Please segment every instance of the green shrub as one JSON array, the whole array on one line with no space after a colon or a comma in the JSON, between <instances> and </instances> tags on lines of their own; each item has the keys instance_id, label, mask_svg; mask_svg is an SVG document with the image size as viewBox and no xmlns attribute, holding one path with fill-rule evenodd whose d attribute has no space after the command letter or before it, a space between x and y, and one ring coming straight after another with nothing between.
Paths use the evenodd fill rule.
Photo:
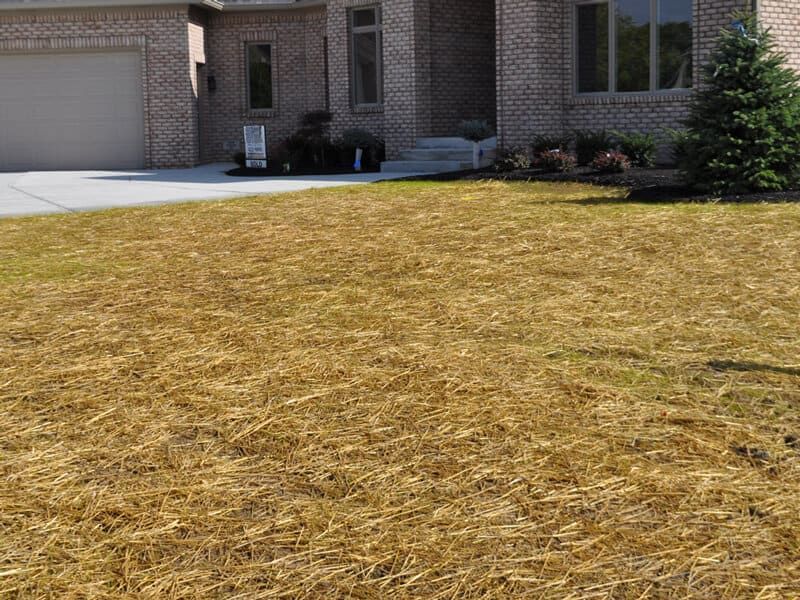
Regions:
<instances>
[{"instance_id":1,"label":"green shrub","mask_svg":"<svg viewBox=\"0 0 800 600\"><path fill-rule=\"evenodd\" d=\"M349 128L343 132L340 142L343 146L354 149L359 148L364 149L371 148L378 145L379 141L377 137L367 130L360 128Z\"/></svg>"},{"instance_id":2,"label":"green shrub","mask_svg":"<svg viewBox=\"0 0 800 600\"><path fill-rule=\"evenodd\" d=\"M785 189L797 185L800 178L800 77L786 66L785 56L776 52L770 31L762 28L753 14L738 13L732 26L723 31L704 71L704 85L695 95L691 103L684 148L685 154L681 166L688 183L718 193L733 193Z\"/></svg>"},{"instance_id":3,"label":"green shrub","mask_svg":"<svg viewBox=\"0 0 800 600\"><path fill-rule=\"evenodd\" d=\"M385 159L385 144L382 140L367 130L360 128L351 128L344 131L337 143L341 153L340 163L344 166L351 166L354 159L355 150L360 147L364 152L362 158L362 165L368 168L377 166Z\"/></svg>"},{"instance_id":4,"label":"green shrub","mask_svg":"<svg viewBox=\"0 0 800 600\"><path fill-rule=\"evenodd\" d=\"M518 170L527 169L531 167L531 161L527 152L522 148L512 148L502 152L496 161L494 167L497 172L506 172Z\"/></svg>"},{"instance_id":5,"label":"green shrub","mask_svg":"<svg viewBox=\"0 0 800 600\"><path fill-rule=\"evenodd\" d=\"M551 172L568 172L574 169L576 165L576 158L570 153L556 149L542 152L537 155L535 159L535 165L543 170Z\"/></svg>"},{"instance_id":6,"label":"green shrub","mask_svg":"<svg viewBox=\"0 0 800 600\"><path fill-rule=\"evenodd\" d=\"M629 133L614 131L613 135L616 139L616 145L617 149L629 158L632 165L637 167L650 168L655 164L657 145L656 139L653 134L640 132L633 132Z\"/></svg>"},{"instance_id":7,"label":"green shrub","mask_svg":"<svg viewBox=\"0 0 800 600\"><path fill-rule=\"evenodd\" d=\"M664 131L669 140L670 152L670 158L673 164L680 169L684 169L687 158L688 150L688 143L689 133L684 129L675 129L669 128Z\"/></svg>"},{"instance_id":8,"label":"green shrub","mask_svg":"<svg viewBox=\"0 0 800 600\"><path fill-rule=\"evenodd\" d=\"M305 149L300 153L303 157L303 162L310 162L310 164L303 164L303 166L312 166L318 168L323 168L329 166L333 157L336 153L330 140L330 125L333 118L331 112L324 110L315 110L304 114L300 121L300 128L292 137L299 138L295 141L298 145L301 139L305 141Z\"/></svg>"},{"instance_id":9,"label":"green shrub","mask_svg":"<svg viewBox=\"0 0 800 600\"><path fill-rule=\"evenodd\" d=\"M494 135L494 131L486 121L480 120L469 120L467 121L462 121L459 127L459 136L471 142L478 142L491 137Z\"/></svg>"},{"instance_id":10,"label":"green shrub","mask_svg":"<svg viewBox=\"0 0 800 600\"><path fill-rule=\"evenodd\" d=\"M559 150L563 152L568 152L572 140L570 135L535 135L531 143L530 147L533 154L535 156L550 150Z\"/></svg>"},{"instance_id":11,"label":"green shrub","mask_svg":"<svg viewBox=\"0 0 800 600\"><path fill-rule=\"evenodd\" d=\"M597 171L603 173L621 173L627 171L631 166L630 160L624 153L614 150L602 151L597 153L591 164L592 168Z\"/></svg>"},{"instance_id":12,"label":"green shrub","mask_svg":"<svg viewBox=\"0 0 800 600\"><path fill-rule=\"evenodd\" d=\"M575 151L578 165L589 165L599 152L604 152L612 149L614 145L611 136L604 130L575 130L574 135Z\"/></svg>"}]
</instances>

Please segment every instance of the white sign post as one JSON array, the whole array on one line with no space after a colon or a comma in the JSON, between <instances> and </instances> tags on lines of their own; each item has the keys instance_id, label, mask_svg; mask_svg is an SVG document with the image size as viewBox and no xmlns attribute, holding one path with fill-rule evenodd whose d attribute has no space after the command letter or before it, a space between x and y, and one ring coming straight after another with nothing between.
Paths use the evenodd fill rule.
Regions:
<instances>
[{"instance_id":1,"label":"white sign post","mask_svg":"<svg viewBox=\"0 0 800 600\"><path fill-rule=\"evenodd\" d=\"M246 167L256 169L267 169L267 152L266 131L264 126L257 125L255 126L244 126L245 151L246 159Z\"/></svg>"}]
</instances>

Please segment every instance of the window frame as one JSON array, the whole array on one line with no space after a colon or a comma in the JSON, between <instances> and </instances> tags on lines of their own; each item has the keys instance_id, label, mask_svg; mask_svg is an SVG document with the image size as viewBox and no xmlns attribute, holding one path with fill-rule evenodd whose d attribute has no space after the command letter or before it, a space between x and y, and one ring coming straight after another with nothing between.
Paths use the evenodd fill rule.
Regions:
<instances>
[{"instance_id":1,"label":"window frame","mask_svg":"<svg viewBox=\"0 0 800 600\"><path fill-rule=\"evenodd\" d=\"M246 83L245 90L245 104L248 114L259 115L273 115L277 109L276 68L276 52L274 40L265 40L263 41L247 41L244 45L244 54L245 62L244 66ZM250 71L250 48L253 46L270 46L270 64L271 96L271 107L267 108L258 108L252 106Z\"/></svg>"},{"instance_id":2,"label":"window frame","mask_svg":"<svg viewBox=\"0 0 800 600\"><path fill-rule=\"evenodd\" d=\"M381 109L384 104L384 87L383 74L384 70L383 57L383 31L382 8L380 4L353 7L348 10L350 61L350 67L351 77L350 86L351 104L354 109ZM357 93L357 75L356 34L376 33L376 64L377 102L373 103L358 102ZM360 26L355 26L355 16L358 11L373 10L375 17L374 25Z\"/></svg>"},{"instance_id":3,"label":"window frame","mask_svg":"<svg viewBox=\"0 0 800 600\"><path fill-rule=\"evenodd\" d=\"M661 0L649 0L650 7L649 90L622 92L617 91L617 0L574 0L572 4L572 81L573 95L579 97L623 97L681 95L687 95L692 93L693 87L659 89L658 52L658 5ZM609 53L608 60L608 91L598 92L579 92L579 81L578 49L579 45L578 16L579 6L607 4L609 9L608 38ZM695 16L694 12L696 0L692 0L692 13L691 17L692 37L692 54L694 54L696 42ZM695 66L692 60L692 71L690 80L694 83L694 76Z\"/></svg>"}]
</instances>

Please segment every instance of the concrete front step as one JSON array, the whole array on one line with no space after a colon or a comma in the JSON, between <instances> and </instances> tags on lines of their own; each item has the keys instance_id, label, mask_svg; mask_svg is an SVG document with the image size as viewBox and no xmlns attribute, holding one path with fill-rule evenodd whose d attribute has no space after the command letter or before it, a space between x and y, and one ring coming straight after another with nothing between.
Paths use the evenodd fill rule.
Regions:
<instances>
[{"instance_id":1,"label":"concrete front step","mask_svg":"<svg viewBox=\"0 0 800 600\"><path fill-rule=\"evenodd\" d=\"M417 139L416 145L418 149L472 149L472 142L459 137L422 137ZM482 141L480 146L485 149L493 149L497 147L497 138L493 137Z\"/></svg>"},{"instance_id":2,"label":"concrete front step","mask_svg":"<svg viewBox=\"0 0 800 600\"><path fill-rule=\"evenodd\" d=\"M381 172L397 172L420 173L437 173L455 171L470 169L472 165L471 159L469 162L444 160L396 160L394 161L386 161L381 164Z\"/></svg>"},{"instance_id":3,"label":"concrete front step","mask_svg":"<svg viewBox=\"0 0 800 600\"><path fill-rule=\"evenodd\" d=\"M472 159L472 149L449 148L433 149L421 149L417 149L401 151L399 155L400 160L409 161L459 161L463 162L467 161L471 163ZM496 149L483 148L483 159L492 160L496 157Z\"/></svg>"}]
</instances>

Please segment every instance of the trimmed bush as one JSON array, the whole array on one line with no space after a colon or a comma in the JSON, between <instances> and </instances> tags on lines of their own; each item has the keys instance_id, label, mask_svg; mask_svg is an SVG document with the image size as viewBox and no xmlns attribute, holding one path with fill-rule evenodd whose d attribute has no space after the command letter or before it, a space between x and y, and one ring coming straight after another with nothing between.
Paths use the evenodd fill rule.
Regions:
<instances>
[{"instance_id":1,"label":"trimmed bush","mask_svg":"<svg viewBox=\"0 0 800 600\"><path fill-rule=\"evenodd\" d=\"M496 161L494 167L497 172L506 172L518 170L527 169L531 167L531 161L527 152L522 148L512 148L502 152Z\"/></svg>"},{"instance_id":2,"label":"trimmed bush","mask_svg":"<svg viewBox=\"0 0 800 600\"><path fill-rule=\"evenodd\" d=\"M300 121L300 128L292 137L300 138L293 141L289 145L299 143L299 139L305 140L305 148L302 153L304 158L303 162L309 161L314 167L323 168L329 166L332 157L336 154L330 140L330 127L333 117L329 111L323 110L315 110L304 114Z\"/></svg>"},{"instance_id":3,"label":"trimmed bush","mask_svg":"<svg viewBox=\"0 0 800 600\"><path fill-rule=\"evenodd\" d=\"M680 169L684 167L688 152L688 132L684 129L665 129L664 131L669 139L670 149L670 156L672 163Z\"/></svg>"},{"instance_id":4,"label":"trimmed bush","mask_svg":"<svg viewBox=\"0 0 800 600\"><path fill-rule=\"evenodd\" d=\"M568 152L572 141L571 136L567 135L536 135L531 143L530 147L533 154L535 156L547 151L554 150L559 150L563 152Z\"/></svg>"},{"instance_id":5,"label":"trimmed bush","mask_svg":"<svg viewBox=\"0 0 800 600\"><path fill-rule=\"evenodd\" d=\"M478 142L491 137L494 135L494 131L490 125L485 121L481 120L469 120L467 121L462 121L459 127L459 136L466 140L473 142Z\"/></svg>"},{"instance_id":6,"label":"trimmed bush","mask_svg":"<svg viewBox=\"0 0 800 600\"><path fill-rule=\"evenodd\" d=\"M704 69L704 85L694 96L686 122L687 132L681 166L688 184L717 193L735 193L788 189L800 182L800 77L786 66L786 57L776 52L770 32L759 25L755 16L749 13L737 13L733 25L723 31L709 62Z\"/></svg>"},{"instance_id":7,"label":"trimmed bush","mask_svg":"<svg viewBox=\"0 0 800 600\"><path fill-rule=\"evenodd\" d=\"M609 133L604 130L575 130L574 134L575 150L577 162L581 166L590 164L599 152L605 152L611 150L614 146L614 142Z\"/></svg>"},{"instance_id":8,"label":"trimmed bush","mask_svg":"<svg viewBox=\"0 0 800 600\"><path fill-rule=\"evenodd\" d=\"M535 165L543 170L553 172L568 172L575 168L576 164L576 159L571 153L558 150L548 150L537 154L535 161Z\"/></svg>"},{"instance_id":9,"label":"trimmed bush","mask_svg":"<svg viewBox=\"0 0 800 600\"><path fill-rule=\"evenodd\" d=\"M628 157L624 153L613 150L612 151L598 152L591 164L592 168L597 171L603 173L621 173L626 171L631 168L631 163Z\"/></svg>"},{"instance_id":10,"label":"trimmed bush","mask_svg":"<svg viewBox=\"0 0 800 600\"><path fill-rule=\"evenodd\" d=\"M385 156L385 144L382 140L367 130L360 128L351 128L344 131L341 138L336 142L340 150L340 161L343 166L351 166L354 158L356 148L361 148L364 152L362 159L362 165L367 168L375 167L383 161Z\"/></svg>"},{"instance_id":11,"label":"trimmed bush","mask_svg":"<svg viewBox=\"0 0 800 600\"><path fill-rule=\"evenodd\" d=\"M616 131L613 134L616 139L616 146L618 150L629 158L632 165L637 167L648 168L652 167L655 163L657 144L655 136L649 133L635 132L628 133Z\"/></svg>"}]
</instances>

